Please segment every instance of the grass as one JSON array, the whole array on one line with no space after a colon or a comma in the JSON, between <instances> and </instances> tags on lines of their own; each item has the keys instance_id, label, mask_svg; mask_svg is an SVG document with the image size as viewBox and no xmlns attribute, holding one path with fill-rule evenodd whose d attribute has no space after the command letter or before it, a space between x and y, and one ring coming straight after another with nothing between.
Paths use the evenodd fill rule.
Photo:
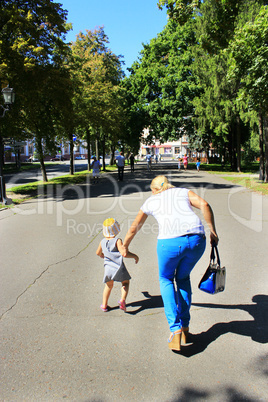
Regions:
<instances>
[{"instance_id":1,"label":"grass","mask_svg":"<svg viewBox=\"0 0 268 402\"><path fill-rule=\"evenodd\" d=\"M71 175L69 174L51 179L47 182L39 181L14 187L7 190L7 194L8 198L12 198L13 204L18 204L30 199L37 197L40 190L43 192L54 189L59 186L83 184L91 174L88 170L80 172ZM230 166L223 167L219 164L212 164L208 165L204 164L201 165L201 170L214 174L224 175L223 179L230 181L235 184L243 186L253 191L259 192L264 195L268 195L268 183L264 183L256 178L248 177L244 174L250 175L257 173L259 167L258 163L254 163L243 169L241 173L236 172L232 172ZM118 168L115 166L106 166L106 172L113 171ZM189 164L189 168L195 168L195 164ZM0 208L7 207L0 203ZM34 164L31 164L31 169Z\"/></svg>"},{"instance_id":2,"label":"grass","mask_svg":"<svg viewBox=\"0 0 268 402\"><path fill-rule=\"evenodd\" d=\"M61 176L51 179L47 182L39 181L17 186L11 188L6 191L8 198L12 198L13 204L19 204L27 200L38 197L41 189L42 193L51 192L58 186L72 185L76 185L85 183L88 177L92 175L89 171L85 170L85 171L74 173L74 175L69 175L71 174ZM106 172L110 172L115 170L118 168L114 166L106 166ZM0 208L7 207L13 207L11 206L7 206L0 203Z\"/></svg>"},{"instance_id":3,"label":"grass","mask_svg":"<svg viewBox=\"0 0 268 402\"><path fill-rule=\"evenodd\" d=\"M243 176L238 177L228 176L229 177L224 176L223 178L226 180L230 181L234 184L238 185L243 186L253 191L260 193L264 195L268 195L268 183L265 183L261 181L256 178L248 177L241 177Z\"/></svg>"},{"instance_id":4,"label":"grass","mask_svg":"<svg viewBox=\"0 0 268 402\"><path fill-rule=\"evenodd\" d=\"M201 165L202 170L206 171L209 173L222 175L224 173L223 178L233 183L234 184L242 186L259 193L263 195L268 195L268 184L261 181L256 177L250 177L257 174L259 170L259 162L254 162L252 163L241 167L241 173L232 171L230 165L226 165L223 169L220 164L216 164L206 165L205 164Z\"/></svg>"},{"instance_id":5,"label":"grass","mask_svg":"<svg viewBox=\"0 0 268 402\"><path fill-rule=\"evenodd\" d=\"M21 165L20 169L16 167L16 165L15 163L11 163L5 164L3 170L5 175L6 174L13 174L21 172L30 170L39 169L40 167L40 163L38 162L34 162L30 163L22 162ZM55 165L55 163L51 162L45 162L46 167L47 166L51 165Z\"/></svg>"}]
</instances>

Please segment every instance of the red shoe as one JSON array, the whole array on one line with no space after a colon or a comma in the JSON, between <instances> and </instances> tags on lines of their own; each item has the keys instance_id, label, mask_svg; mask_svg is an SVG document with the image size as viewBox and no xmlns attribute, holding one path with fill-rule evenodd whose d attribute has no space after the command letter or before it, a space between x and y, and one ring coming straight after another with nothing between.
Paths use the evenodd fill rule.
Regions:
<instances>
[{"instance_id":1,"label":"red shoe","mask_svg":"<svg viewBox=\"0 0 268 402\"><path fill-rule=\"evenodd\" d=\"M121 310L124 310L122 311L126 312L126 307L124 299L122 302L121 299L118 303Z\"/></svg>"}]
</instances>

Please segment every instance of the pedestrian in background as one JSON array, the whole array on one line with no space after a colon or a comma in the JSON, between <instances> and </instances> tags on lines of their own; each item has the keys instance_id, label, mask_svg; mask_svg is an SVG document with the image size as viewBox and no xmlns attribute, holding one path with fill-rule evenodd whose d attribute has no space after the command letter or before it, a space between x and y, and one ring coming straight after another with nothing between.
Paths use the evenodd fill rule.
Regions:
<instances>
[{"instance_id":1,"label":"pedestrian in background","mask_svg":"<svg viewBox=\"0 0 268 402\"><path fill-rule=\"evenodd\" d=\"M188 157L186 153L183 158L184 171L185 170L186 172L188 165Z\"/></svg>"},{"instance_id":2,"label":"pedestrian in background","mask_svg":"<svg viewBox=\"0 0 268 402\"><path fill-rule=\"evenodd\" d=\"M182 161L179 157L178 162L178 169L180 172L181 168L181 165Z\"/></svg>"},{"instance_id":3,"label":"pedestrian in background","mask_svg":"<svg viewBox=\"0 0 268 402\"><path fill-rule=\"evenodd\" d=\"M98 161L96 157L93 157L93 161L91 166L93 179L93 180L94 185L97 181L98 184L99 176L100 176L101 164L99 160Z\"/></svg>"},{"instance_id":4,"label":"pedestrian in background","mask_svg":"<svg viewBox=\"0 0 268 402\"><path fill-rule=\"evenodd\" d=\"M159 231L157 245L157 250L159 273L160 289L164 305L164 309L171 333L168 340L169 349L180 351L181 347L181 342L188 343L191 300L191 293L190 273L204 252L206 244L205 231L202 222L192 209L194 207L201 210L202 214L210 229L210 242L218 244L218 238L215 227L213 211L207 202L192 191L185 188L174 188L165 176L156 176L151 183L152 194L141 207L124 240L125 253L127 253L129 245L136 234L141 228L150 214L158 221Z\"/></svg>"},{"instance_id":5,"label":"pedestrian in background","mask_svg":"<svg viewBox=\"0 0 268 402\"><path fill-rule=\"evenodd\" d=\"M135 158L132 152L129 158L131 170L131 172L134 172L134 168Z\"/></svg>"},{"instance_id":6,"label":"pedestrian in background","mask_svg":"<svg viewBox=\"0 0 268 402\"><path fill-rule=\"evenodd\" d=\"M151 171L151 168L152 158L151 154L147 154L146 156L147 166L147 170L150 171Z\"/></svg>"},{"instance_id":7,"label":"pedestrian in background","mask_svg":"<svg viewBox=\"0 0 268 402\"><path fill-rule=\"evenodd\" d=\"M201 166L200 158L197 158L196 166L198 173L200 170L200 164Z\"/></svg>"},{"instance_id":8,"label":"pedestrian in background","mask_svg":"<svg viewBox=\"0 0 268 402\"><path fill-rule=\"evenodd\" d=\"M103 282L105 283L103 294L103 299L100 308L105 312L109 311L108 301L115 281L122 283L121 291L121 297L118 303L121 310L126 311L126 300L129 289L129 281L131 277L124 264L122 254L125 250L123 247L122 240L116 237L120 231L120 224L113 218L108 218L103 223L103 232L104 238L100 243L96 252L97 255L104 259L104 266L105 270ZM137 264L139 260L138 256L128 251L125 256L125 258L131 258L135 259L135 263Z\"/></svg>"},{"instance_id":9,"label":"pedestrian in background","mask_svg":"<svg viewBox=\"0 0 268 402\"><path fill-rule=\"evenodd\" d=\"M122 151L121 151L119 155L116 157L116 161L118 169L118 181L123 181L124 168L125 164L125 158Z\"/></svg>"}]
</instances>

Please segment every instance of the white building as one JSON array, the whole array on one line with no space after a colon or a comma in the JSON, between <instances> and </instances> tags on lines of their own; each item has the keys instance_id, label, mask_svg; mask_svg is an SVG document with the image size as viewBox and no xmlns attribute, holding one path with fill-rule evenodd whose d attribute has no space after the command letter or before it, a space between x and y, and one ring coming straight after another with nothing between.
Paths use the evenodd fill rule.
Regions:
<instances>
[{"instance_id":1,"label":"white building","mask_svg":"<svg viewBox=\"0 0 268 402\"><path fill-rule=\"evenodd\" d=\"M146 139L149 134L149 129L144 129L143 135L143 139L140 147L139 156L142 157L149 153L152 154L161 155L161 157L169 157L174 158L183 157L184 154L187 154L188 144L188 140L186 134L176 140L172 141L168 141L164 143L160 143L159 139L153 139L153 143L149 144L146 144Z\"/></svg>"}]
</instances>

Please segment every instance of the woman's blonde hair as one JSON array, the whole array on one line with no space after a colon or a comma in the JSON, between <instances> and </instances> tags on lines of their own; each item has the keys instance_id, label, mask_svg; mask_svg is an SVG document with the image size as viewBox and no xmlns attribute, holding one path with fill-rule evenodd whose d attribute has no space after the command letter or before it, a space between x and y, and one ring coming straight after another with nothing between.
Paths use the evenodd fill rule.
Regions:
<instances>
[{"instance_id":1,"label":"woman's blonde hair","mask_svg":"<svg viewBox=\"0 0 268 402\"><path fill-rule=\"evenodd\" d=\"M156 176L152 181L150 186L151 190L155 189L157 193L161 192L174 187L174 186L170 184L166 176L160 175L161 176Z\"/></svg>"}]
</instances>

